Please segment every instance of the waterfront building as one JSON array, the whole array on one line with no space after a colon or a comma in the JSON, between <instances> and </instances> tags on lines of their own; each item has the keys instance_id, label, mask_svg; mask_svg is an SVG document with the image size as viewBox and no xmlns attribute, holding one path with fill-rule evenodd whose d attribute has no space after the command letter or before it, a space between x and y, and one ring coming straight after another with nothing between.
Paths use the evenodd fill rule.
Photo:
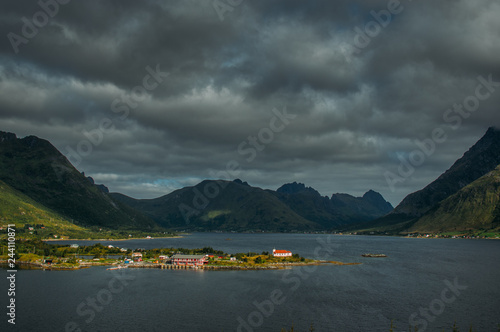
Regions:
<instances>
[{"instance_id":1,"label":"waterfront building","mask_svg":"<svg viewBox=\"0 0 500 332\"><path fill-rule=\"evenodd\" d=\"M191 255L177 254L173 256L172 257L172 264L177 265L194 265L192 266L199 265L204 265L207 260L207 256L203 255Z\"/></svg>"}]
</instances>

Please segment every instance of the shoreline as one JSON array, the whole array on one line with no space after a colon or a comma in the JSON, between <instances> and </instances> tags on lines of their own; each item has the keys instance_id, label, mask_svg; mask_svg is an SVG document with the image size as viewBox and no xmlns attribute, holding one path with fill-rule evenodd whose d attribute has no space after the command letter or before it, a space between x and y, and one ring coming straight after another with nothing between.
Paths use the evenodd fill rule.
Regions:
<instances>
[{"instance_id":1,"label":"shoreline","mask_svg":"<svg viewBox=\"0 0 500 332\"><path fill-rule=\"evenodd\" d=\"M311 262L276 263L264 265L204 265L198 266L165 264L151 263L126 265L123 269L127 268L138 269L142 268L147 269L188 270L275 270L290 269L294 267L307 266L334 265L340 266L357 265L364 264L360 262L347 263L336 261L313 261ZM107 267L116 267L120 265L115 263L89 262L85 262L76 266L65 266L48 264L33 262L26 262L18 261L15 266L21 266L21 268L17 267L19 269L23 269L22 266L29 267L24 269L49 270L72 271L98 266ZM6 265L8 261L1 260L0 265Z\"/></svg>"},{"instance_id":2,"label":"shoreline","mask_svg":"<svg viewBox=\"0 0 500 332\"><path fill-rule=\"evenodd\" d=\"M470 240L500 240L500 237L471 237L455 236L457 237L449 236L437 236L433 235L427 236L422 235L416 236L409 236L401 234L353 234L323 233L280 233L270 232L261 234L294 234L317 235L331 235L347 237L350 236L360 236L367 237L371 236L380 237L406 238L423 239L437 239ZM52 241L56 242L61 241L116 241L139 240L144 240L184 238L188 235L191 235L191 233L181 233L182 235L169 236L165 237L156 237L149 239L142 237L136 237L116 239L103 238L97 239L88 238L82 239L75 239L71 238L67 239L62 238L54 239L50 238L46 239L39 239L44 242ZM235 233L231 232L224 232L220 234L256 234L258 233L243 232L239 232ZM220 233L218 232L199 232L202 233Z\"/></svg>"},{"instance_id":3,"label":"shoreline","mask_svg":"<svg viewBox=\"0 0 500 332\"><path fill-rule=\"evenodd\" d=\"M42 239L40 240L46 242L49 241L117 241L138 240L146 240L163 239L167 239L182 238L185 236L175 235L177 236L163 237L156 237L148 239L149 238L133 238L135 237L120 239Z\"/></svg>"}]
</instances>

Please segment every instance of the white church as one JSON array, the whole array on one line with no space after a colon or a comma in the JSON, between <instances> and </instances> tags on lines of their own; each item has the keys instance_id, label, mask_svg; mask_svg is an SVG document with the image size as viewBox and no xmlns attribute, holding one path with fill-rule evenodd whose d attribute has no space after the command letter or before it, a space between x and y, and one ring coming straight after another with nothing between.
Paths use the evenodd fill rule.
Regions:
<instances>
[{"instance_id":1,"label":"white church","mask_svg":"<svg viewBox=\"0 0 500 332\"><path fill-rule=\"evenodd\" d=\"M292 252L291 251L283 250L279 250L273 249L273 256L276 257L290 257L292 256Z\"/></svg>"}]
</instances>

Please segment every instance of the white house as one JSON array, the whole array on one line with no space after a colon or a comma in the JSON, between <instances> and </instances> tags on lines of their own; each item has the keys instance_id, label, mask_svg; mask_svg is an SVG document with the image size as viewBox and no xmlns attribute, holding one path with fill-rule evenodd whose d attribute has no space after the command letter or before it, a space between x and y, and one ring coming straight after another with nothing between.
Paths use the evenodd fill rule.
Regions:
<instances>
[{"instance_id":1,"label":"white house","mask_svg":"<svg viewBox=\"0 0 500 332\"><path fill-rule=\"evenodd\" d=\"M279 250L273 249L273 256L276 257L290 257L292 256L292 252L291 251L283 250Z\"/></svg>"}]
</instances>

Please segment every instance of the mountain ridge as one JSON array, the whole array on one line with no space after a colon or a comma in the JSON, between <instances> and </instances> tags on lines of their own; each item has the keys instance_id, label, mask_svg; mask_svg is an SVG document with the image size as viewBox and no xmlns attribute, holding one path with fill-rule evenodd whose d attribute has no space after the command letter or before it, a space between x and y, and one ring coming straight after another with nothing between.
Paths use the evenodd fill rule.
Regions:
<instances>
[{"instance_id":1,"label":"mountain ridge","mask_svg":"<svg viewBox=\"0 0 500 332\"><path fill-rule=\"evenodd\" d=\"M500 130L494 127L490 127L481 139L475 144L447 170L434 181L422 189L407 196L394 209L393 214L406 214L413 217L417 217L423 214L435 204L453 194L465 186L491 171L500 163ZM486 158L488 153L492 158ZM458 178L455 173L461 173Z\"/></svg>"},{"instance_id":2,"label":"mountain ridge","mask_svg":"<svg viewBox=\"0 0 500 332\"><path fill-rule=\"evenodd\" d=\"M482 137L468 150L443 173L438 178L422 189L408 195L403 200L392 212L368 224L361 225L359 229L375 229L379 231L404 232L418 229L423 230L423 228L418 228L423 224L429 224L426 222L419 221L424 215L426 220L433 219L433 223L440 223L439 218L426 216L426 214L431 214L438 210L441 202L448 200L446 204L450 207L452 201L457 198L455 194L459 193L462 189L473 183L487 174L495 170L500 163L500 129L491 126ZM449 226L456 229L456 226ZM435 229L440 227L430 227Z\"/></svg>"},{"instance_id":3,"label":"mountain ridge","mask_svg":"<svg viewBox=\"0 0 500 332\"><path fill-rule=\"evenodd\" d=\"M114 228L119 227L144 228L150 229L156 226L154 222L127 206L116 201L93 184L68 161L49 141L33 136L18 138L14 133L0 132L0 180L30 198L76 224L84 227L93 226L98 226Z\"/></svg>"},{"instance_id":4,"label":"mountain ridge","mask_svg":"<svg viewBox=\"0 0 500 332\"><path fill-rule=\"evenodd\" d=\"M109 193L107 186L95 184L94 179L77 170L50 142L34 136L19 138L14 134L0 131L0 184L9 190L12 196L5 196L5 201L18 202L23 196L37 211L46 209L77 225L85 227L94 226L151 229L158 227L207 231L330 231L363 227L394 232L465 230L474 228L495 229L500 221L499 187L500 169L500 130L490 127L482 138L437 179L422 189L410 194L394 209L381 194L370 189L360 197L339 193L323 197L317 190L302 183L293 182L284 184L276 190L254 187L239 179L233 181L217 180L204 180L193 186L182 188L163 196L153 199L137 199L118 193ZM481 215L481 220L474 217Z\"/></svg>"},{"instance_id":5,"label":"mountain ridge","mask_svg":"<svg viewBox=\"0 0 500 332\"><path fill-rule=\"evenodd\" d=\"M301 230L331 230L353 222L360 222L375 218L386 213L392 209L391 205L383 199L381 195L372 191L365 194L367 198L357 197L339 193L351 199L341 203L335 203L326 196L322 196L314 189L303 184L294 182L285 184L275 191L251 186L246 182L237 179L233 181L213 180L205 180L194 186L182 188L168 194L155 199L138 200L118 193L111 193L112 197L141 211L157 222L166 227L184 228L189 227L198 227L212 229L216 226L228 230L242 230L246 228L270 231ZM378 197L384 201L384 210L380 212L376 206ZM211 195L209 190L216 190L217 194ZM285 227L284 220L289 223L289 227ZM340 206L343 210L336 211Z\"/></svg>"}]
</instances>

